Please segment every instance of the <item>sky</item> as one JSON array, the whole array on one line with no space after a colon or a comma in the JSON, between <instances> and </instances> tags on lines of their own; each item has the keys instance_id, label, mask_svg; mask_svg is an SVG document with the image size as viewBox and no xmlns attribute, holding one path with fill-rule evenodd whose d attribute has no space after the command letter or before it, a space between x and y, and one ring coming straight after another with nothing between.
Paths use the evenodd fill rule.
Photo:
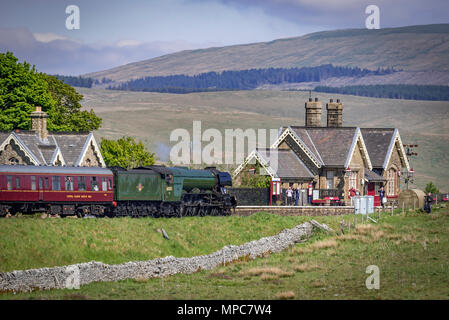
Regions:
<instances>
[{"instance_id":1,"label":"sky","mask_svg":"<svg viewBox=\"0 0 449 320\"><path fill-rule=\"evenodd\" d=\"M53 74L76 75L102 70L183 50L267 41L282 38L299 36L318 31L354 28L365 28L365 8L369 5L377 5L380 10L380 28L449 22L449 1L441 0L265 0L107 0L2 0L0 6L0 52L12 51L19 59L35 65L39 71ZM71 15L65 11L70 4L79 7L79 29L66 29L66 19Z\"/></svg>"}]
</instances>

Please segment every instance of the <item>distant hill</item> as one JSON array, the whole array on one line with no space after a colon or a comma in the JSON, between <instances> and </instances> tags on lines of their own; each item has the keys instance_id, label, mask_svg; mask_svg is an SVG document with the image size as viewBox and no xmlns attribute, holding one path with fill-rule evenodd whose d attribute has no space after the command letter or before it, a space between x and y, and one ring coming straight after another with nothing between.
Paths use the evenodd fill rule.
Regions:
<instances>
[{"instance_id":1,"label":"distant hill","mask_svg":"<svg viewBox=\"0 0 449 320\"><path fill-rule=\"evenodd\" d=\"M353 29L319 32L299 37L281 39L267 42L183 51L143 61L132 63L111 69L87 74L85 76L100 80L104 78L110 79L116 83L149 76L161 76L182 74L191 75L213 71L240 70L259 68L280 67L284 68L317 66L325 64L365 68L374 70L378 68L393 68L413 72L419 71L423 79L414 84L445 84L432 81L432 71L445 72L449 72L449 24L436 24L374 30L362 29Z\"/></svg>"}]
</instances>

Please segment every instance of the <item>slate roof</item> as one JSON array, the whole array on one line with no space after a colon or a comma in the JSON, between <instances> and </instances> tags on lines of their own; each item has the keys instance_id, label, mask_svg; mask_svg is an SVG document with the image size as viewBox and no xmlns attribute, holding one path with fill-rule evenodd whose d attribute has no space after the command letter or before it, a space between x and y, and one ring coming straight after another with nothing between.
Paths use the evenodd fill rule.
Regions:
<instances>
[{"instance_id":1,"label":"slate roof","mask_svg":"<svg viewBox=\"0 0 449 320\"><path fill-rule=\"evenodd\" d=\"M67 165L74 165L77 161L82 152L87 139L88 139L90 133L61 133L52 133Z\"/></svg>"},{"instance_id":2,"label":"slate roof","mask_svg":"<svg viewBox=\"0 0 449 320\"><path fill-rule=\"evenodd\" d=\"M0 144L4 142L3 141L12 133L9 131L0 131Z\"/></svg>"},{"instance_id":3,"label":"slate roof","mask_svg":"<svg viewBox=\"0 0 449 320\"><path fill-rule=\"evenodd\" d=\"M370 182L382 182L387 180L385 179L381 176L375 172L372 171L366 168L365 169L365 179L369 181Z\"/></svg>"},{"instance_id":4,"label":"slate roof","mask_svg":"<svg viewBox=\"0 0 449 320\"><path fill-rule=\"evenodd\" d=\"M84 147L90 134L89 132L74 133L54 132L49 132L47 140L42 140L36 132L29 130L17 130L10 132L0 131L0 145L12 132L16 137L30 151L39 162L40 164L47 165L51 164L59 148L66 165L71 166L75 165L78 159L84 150Z\"/></svg>"},{"instance_id":5,"label":"slate roof","mask_svg":"<svg viewBox=\"0 0 449 320\"><path fill-rule=\"evenodd\" d=\"M357 127L340 127L336 128L322 127L304 127L292 126L290 127L307 146L311 152L327 166L331 166L344 167L346 161L353 142Z\"/></svg>"},{"instance_id":6,"label":"slate roof","mask_svg":"<svg viewBox=\"0 0 449 320\"><path fill-rule=\"evenodd\" d=\"M269 159L273 160L273 153L277 153L277 168L276 172L277 176L282 179L289 178L302 179L300 178L309 179L313 179L314 175L312 173L300 159L296 155L292 150L268 149L256 149L260 156L264 158L268 162Z\"/></svg>"},{"instance_id":7,"label":"slate roof","mask_svg":"<svg viewBox=\"0 0 449 320\"><path fill-rule=\"evenodd\" d=\"M372 166L376 168L382 168L392 139L394 134L395 130L394 128L361 128L362 135L371 160Z\"/></svg>"}]
</instances>

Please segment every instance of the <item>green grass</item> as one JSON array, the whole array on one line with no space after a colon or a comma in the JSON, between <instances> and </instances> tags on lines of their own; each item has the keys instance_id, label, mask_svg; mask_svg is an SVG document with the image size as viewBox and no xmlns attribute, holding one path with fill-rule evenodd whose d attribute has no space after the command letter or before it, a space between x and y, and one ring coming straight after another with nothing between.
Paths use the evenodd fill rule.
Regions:
<instances>
[{"instance_id":1,"label":"green grass","mask_svg":"<svg viewBox=\"0 0 449 320\"><path fill-rule=\"evenodd\" d=\"M210 253L230 244L237 245L277 233L286 228L290 228L308 219L304 217L282 217L265 213L246 217L188 217L180 219L134 219L130 218L98 219L58 219L52 218L42 219L38 216L4 219L0 219L0 271L4 271L66 265L94 260L110 264L122 263L133 260L145 260L172 255L176 257L187 257ZM171 240L165 240L157 230L163 228L168 234Z\"/></svg>"},{"instance_id":2,"label":"green grass","mask_svg":"<svg viewBox=\"0 0 449 320\"><path fill-rule=\"evenodd\" d=\"M249 261L244 260L211 270L188 275L179 274L165 278L143 279L133 279L115 282L89 284L78 290L57 290L28 293L0 295L0 299L292 299L449 299L449 232L449 208L442 208L429 215L419 212L407 212L403 214L398 209L392 217L390 212L382 214L378 224L370 223L361 224L360 217L356 228L352 228L343 235L329 235L322 232L317 233L307 242L299 244L281 253ZM132 234L141 241L151 235L153 249L146 248L147 242L141 243L134 249L142 254L148 250L148 259L158 249L165 255L180 253L184 256L211 252L225 244L239 244L260 236L276 233L280 230L311 219L311 217L281 217L262 213L248 217L198 218L189 220L173 219L169 221L148 219L132 220L122 219L104 220L65 220L1 219L2 243L11 241L4 238L4 229L15 223L21 237L31 229L22 227L31 222L38 222L49 225L53 231L62 225L80 226L85 225L102 227L106 234L121 228L107 229L103 226L123 223L123 230L132 226L134 231L123 232L118 237L125 238ZM380 267L380 290L369 290L365 287L366 267L374 264ZM314 217L337 230L339 221L354 222L355 215L331 217ZM163 225L174 240L155 241L161 236L152 229ZM187 225L181 233L176 232L188 220L191 236L196 233L197 244L186 242ZM138 225L149 225L151 231L143 235L133 234L137 230L142 230ZM92 259L101 260L109 256L97 251L91 253ZM36 229L26 236L31 239L36 236L43 225L36 224ZM226 231L227 236L212 232L212 230ZM91 238L98 243L100 237L97 233ZM167 245L172 241L183 246L175 249L178 245ZM128 259L113 258L111 253L111 260L124 261ZM55 244L54 251L64 251ZM26 254L21 251L16 251L18 257ZM193 223L201 225L195 229ZM117 248L117 253L124 250ZM1 268L5 269L4 260ZM7 251L12 250L8 244Z\"/></svg>"}]
</instances>

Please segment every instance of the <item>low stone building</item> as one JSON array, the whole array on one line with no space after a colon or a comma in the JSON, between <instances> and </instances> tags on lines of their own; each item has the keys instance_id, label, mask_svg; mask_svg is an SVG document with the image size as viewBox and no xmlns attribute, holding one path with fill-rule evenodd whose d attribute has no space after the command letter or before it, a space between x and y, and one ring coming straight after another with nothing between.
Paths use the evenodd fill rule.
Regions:
<instances>
[{"instance_id":1,"label":"low stone building","mask_svg":"<svg viewBox=\"0 0 449 320\"><path fill-rule=\"evenodd\" d=\"M319 201L336 199L343 200L349 204L350 196L358 191L362 195L368 194L377 196L380 186L385 185L388 198L397 198L400 191L400 174L410 170L408 162L398 130L394 128L373 128L343 127L343 105L340 101L327 103L327 126L321 126L322 104L316 97L315 101L309 100L305 105L306 112L305 121L305 126L290 126L281 128L278 138L269 150L254 150L233 173L234 179L238 185L240 176L253 173L251 169L255 163L264 169L264 173L274 178L280 178L283 183L283 188L290 186L306 189L309 183L313 183L313 190L320 190L314 193L314 199ZM273 154L277 150L276 157L271 158L269 154ZM380 205L378 196L375 204Z\"/></svg>"},{"instance_id":2,"label":"low stone building","mask_svg":"<svg viewBox=\"0 0 449 320\"><path fill-rule=\"evenodd\" d=\"M41 107L36 107L36 111L31 113L31 130L22 130L16 129L11 132L0 131L0 164L23 165L90 166L106 167L99 147L92 132L69 133L61 132L48 132L47 127L47 114L41 110Z\"/></svg>"}]
</instances>

